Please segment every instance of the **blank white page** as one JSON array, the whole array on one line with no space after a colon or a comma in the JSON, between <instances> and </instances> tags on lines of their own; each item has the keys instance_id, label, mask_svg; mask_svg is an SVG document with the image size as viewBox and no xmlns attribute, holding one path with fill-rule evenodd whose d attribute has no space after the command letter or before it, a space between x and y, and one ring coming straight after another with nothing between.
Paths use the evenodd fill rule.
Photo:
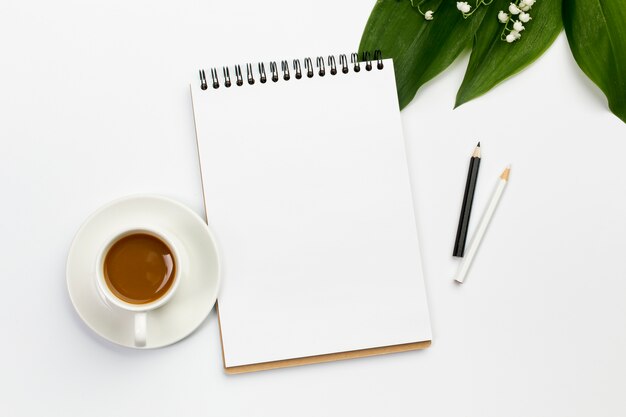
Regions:
<instances>
[{"instance_id":1,"label":"blank white page","mask_svg":"<svg viewBox=\"0 0 626 417\"><path fill-rule=\"evenodd\" d=\"M384 69L361 70L320 77L284 80L240 86L220 87L201 90L198 81L191 86L207 218L220 247L222 274L219 309L225 365L229 367L430 340L431 334L409 177L392 61L384 60Z\"/></svg>"}]
</instances>

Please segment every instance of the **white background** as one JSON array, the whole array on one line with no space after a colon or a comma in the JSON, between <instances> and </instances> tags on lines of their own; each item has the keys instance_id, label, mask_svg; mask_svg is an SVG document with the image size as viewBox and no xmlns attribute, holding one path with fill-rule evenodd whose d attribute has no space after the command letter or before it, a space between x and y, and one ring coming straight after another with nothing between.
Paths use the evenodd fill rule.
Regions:
<instances>
[{"instance_id":1,"label":"white background","mask_svg":"<svg viewBox=\"0 0 626 417\"><path fill-rule=\"evenodd\" d=\"M73 234L88 214L111 199L137 192L153 192L176 198L202 214L202 198L188 85L200 67L354 51L374 1L256 1L242 2L190 1L168 2L111 0L97 5L82 1L3 2L0 15L0 331L0 414L8 416L59 415L110 415L317 416L321 415L536 416L620 416L625 415L626 351L626 174L622 168L626 145L626 126L607 110L604 98L575 65L563 35L534 66L483 97L453 111L454 95L463 75L466 56L422 90L402 115L408 147L434 335L432 348L423 351L236 376L224 375L216 320L214 315L194 334L174 346L149 352L116 347L92 334L73 311L65 286L65 259ZM469 155L477 139L481 140L484 154L475 205L476 214L482 210L498 175L507 163L513 163L511 181L465 285L457 286L451 281L457 265L451 254Z\"/></svg>"}]
</instances>

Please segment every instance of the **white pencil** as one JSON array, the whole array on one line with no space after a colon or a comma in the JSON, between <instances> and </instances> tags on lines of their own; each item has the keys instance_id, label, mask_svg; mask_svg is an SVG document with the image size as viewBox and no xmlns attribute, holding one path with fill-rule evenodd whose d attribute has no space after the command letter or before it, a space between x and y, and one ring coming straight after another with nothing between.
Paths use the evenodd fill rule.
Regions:
<instances>
[{"instance_id":1,"label":"white pencil","mask_svg":"<svg viewBox=\"0 0 626 417\"><path fill-rule=\"evenodd\" d=\"M477 229L471 241L470 245L463 258L459 267L455 280L459 283L463 283L471 264L488 226L494 214L508 181L510 172L510 166L508 166L502 173L486 209L481 219Z\"/></svg>"}]
</instances>

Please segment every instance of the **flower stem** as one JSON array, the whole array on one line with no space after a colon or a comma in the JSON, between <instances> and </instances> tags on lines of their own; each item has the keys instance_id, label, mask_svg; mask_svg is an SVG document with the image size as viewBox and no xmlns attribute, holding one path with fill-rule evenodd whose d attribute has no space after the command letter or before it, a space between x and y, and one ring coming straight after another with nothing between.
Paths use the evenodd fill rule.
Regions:
<instances>
[{"instance_id":1,"label":"flower stem","mask_svg":"<svg viewBox=\"0 0 626 417\"><path fill-rule=\"evenodd\" d=\"M474 8L469 12L467 13L463 13L463 17L466 19L469 17L482 5L488 6L488 5L492 4L493 0L476 0L476 4ZM520 0L515 0L518 1Z\"/></svg>"},{"instance_id":2,"label":"flower stem","mask_svg":"<svg viewBox=\"0 0 626 417\"><path fill-rule=\"evenodd\" d=\"M511 32L512 30L508 28L509 24L512 20L512 15L509 15L501 34L501 39L502 41L506 41L507 32ZM514 3L517 7L519 4L520 0L514 0Z\"/></svg>"}]
</instances>

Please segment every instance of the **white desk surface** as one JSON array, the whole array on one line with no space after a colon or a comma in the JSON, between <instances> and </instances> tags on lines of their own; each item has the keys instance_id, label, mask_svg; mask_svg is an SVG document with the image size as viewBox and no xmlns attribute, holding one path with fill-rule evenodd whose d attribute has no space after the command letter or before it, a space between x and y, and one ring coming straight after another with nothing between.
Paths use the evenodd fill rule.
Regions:
<instances>
[{"instance_id":1,"label":"white desk surface","mask_svg":"<svg viewBox=\"0 0 626 417\"><path fill-rule=\"evenodd\" d=\"M374 1L363 1L163 2L111 0L98 5L83 2L36 0L3 4L0 16L0 187L1 277L0 414L10 416L55 415L146 415L283 416L356 415L365 416L421 414L431 416L620 416L625 415L626 351L626 173L622 167L626 150L626 126L608 111L603 97L574 64L563 34L535 65L482 98L453 111L454 95L463 75L466 56L418 93L417 100L402 113L417 201L418 220L433 327L433 346L422 351L236 376L223 373L217 322L214 313L192 336L173 346L155 351L137 351L116 347L92 334L73 311L65 287L65 259L73 235L87 215L107 201L130 193L153 192L176 198L202 214L202 198L188 85L199 67L349 52L355 49ZM451 255L469 155L478 138L484 147L475 211L481 211L503 166L513 163L512 179L466 283L461 288L451 281L457 265Z\"/></svg>"}]
</instances>

